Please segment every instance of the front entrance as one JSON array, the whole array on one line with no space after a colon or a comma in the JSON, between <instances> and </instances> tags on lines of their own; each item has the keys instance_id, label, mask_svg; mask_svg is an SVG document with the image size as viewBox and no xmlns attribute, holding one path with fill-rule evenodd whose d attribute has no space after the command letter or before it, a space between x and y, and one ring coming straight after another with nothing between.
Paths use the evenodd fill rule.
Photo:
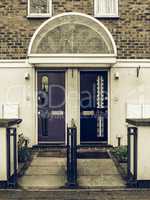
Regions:
<instances>
[{"instance_id":1,"label":"front entrance","mask_svg":"<svg viewBox=\"0 0 150 200\"><path fill-rule=\"evenodd\" d=\"M108 132L108 76L107 71L84 71L80 73L80 139L81 143L90 143L107 142Z\"/></svg>"},{"instance_id":2,"label":"front entrance","mask_svg":"<svg viewBox=\"0 0 150 200\"><path fill-rule=\"evenodd\" d=\"M109 70L117 61L117 49L112 35L106 27L98 20L91 16L82 13L72 12L68 12L54 16L43 22L39 28L34 33L29 45L28 52L28 63L34 67L35 65L37 69L50 69L54 70L66 69L66 114L65 111L65 105L62 105L56 108L51 107L51 102L49 102L49 87L55 82L64 88L64 73L48 72L38 73L38 88L40 93L38 103L38 142L64 142L65 138L65 127L71 126L73 120L77 127L78 132L77 143L102 142L100 141L108 142L108 115L107 110L108 112L107 87L108 86L107 79L107 72L102 70ZM51 96L52 103L59 101L65 97L64 92L57 92L57 88ZM83 101L80 107L80 84L79 71L85 69L94 70L90 72L81 72L81 102ZM91 102L87 104L86 96L90 93ZM43 84L42 81L42 76L46 76L43 79ZM93 86L95 87L95 91L93 91ZM46 102L42 99L48 99ZM87 94L83 92L87 90ZM44 102L44 106L40 106ZM65 121L65 114L66 116L66 124Z\"/></svg>"},{"instance_id":3,"label":"front entrance","mask_svg":"<svg viewBox=\"0 0 150 200\"><path fill-rule=\"evenodd\" d=\"M38 142L41 143L53 142L60 143L64 143L65 141L65 72L61 71L60 72L52 71L38 71Z\"/></svg>"}]
</instances>

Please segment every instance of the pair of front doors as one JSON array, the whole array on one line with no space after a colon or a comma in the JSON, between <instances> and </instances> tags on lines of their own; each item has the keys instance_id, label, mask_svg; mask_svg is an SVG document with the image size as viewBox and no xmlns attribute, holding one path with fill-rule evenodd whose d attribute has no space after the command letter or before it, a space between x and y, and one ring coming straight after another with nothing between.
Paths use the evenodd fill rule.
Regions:
<instances>
[{"instance_id":1,"label":"pair of front doors","mask_svg":"<svg viewBox=\"0 0 150 200\"><path fill-rule=\"evenodd\" d=\"M39 71L38 74L38 143L65 143L65 124L68 122L65 122L65 86L65 71ZM107 141L107 113L108 109L107 107L108 103L107 96L107 71L84 71L80 73L80 103L79 107L80 111L80 139L81 143L95 143L103 141Z\"/></svg>"}]
</instances>

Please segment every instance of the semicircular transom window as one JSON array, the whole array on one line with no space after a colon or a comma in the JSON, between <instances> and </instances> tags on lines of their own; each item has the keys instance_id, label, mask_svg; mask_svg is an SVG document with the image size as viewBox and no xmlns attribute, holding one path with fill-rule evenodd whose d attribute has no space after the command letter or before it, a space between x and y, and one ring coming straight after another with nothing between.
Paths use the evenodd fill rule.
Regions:
<instances>
[{"instance_id":1,"label":"semicircular transom window","mask_svg":"<svg viewBox=\"0 0 150 200\"><path fill-rule=\"evenodd\" d=\"M105 30L99 24L92 20L88 18L81 16L76 16L73 15L69 16L62 16L61 19L59 18L48 22L39 32L36 36L32 45L31 49L31 53L36 54L113 54L114 50L112 42Z\"/></svg>"}]
</instances>

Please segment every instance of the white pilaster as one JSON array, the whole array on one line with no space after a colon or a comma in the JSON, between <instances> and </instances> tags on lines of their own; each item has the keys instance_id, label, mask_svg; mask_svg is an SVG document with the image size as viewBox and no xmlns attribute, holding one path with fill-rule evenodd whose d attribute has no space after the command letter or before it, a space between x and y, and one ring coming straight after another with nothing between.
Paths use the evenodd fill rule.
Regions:
<instances>
[{"instance_id":1,"label":"white pilaster","mask_svg":"<svg viewBox=\"0 0 150 200\"><path fill-rule=\"evenodd\" d=\"M68 69L67 74L67 97L66 101L67 111L67 123L69 127L71 124L72 119L74 119L75 123L77 127L77 143L80 144L80 78L78 69Z\"/></svg>"}]
</instances>

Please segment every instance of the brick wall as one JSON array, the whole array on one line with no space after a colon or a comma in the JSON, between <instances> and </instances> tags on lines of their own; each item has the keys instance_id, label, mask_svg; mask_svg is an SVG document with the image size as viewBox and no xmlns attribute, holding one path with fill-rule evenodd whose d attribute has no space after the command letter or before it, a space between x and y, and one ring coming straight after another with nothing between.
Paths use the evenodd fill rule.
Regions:
<instances>
[{"instance_id":1,"label":"brick wall","mask_svg":"<svg viewBox=\"0 0 150 200\"><path fill-rule=\"evenodd\" d=\"M119 19L99 19L109 30L112 34L115 40L117 46L118 52L118 58L131 59L131 58L140 59L150 59L150 0L119 0ZM45 19L27 19L27 0L24 4L22 0L0 0L0 59L19 59L26 58L29 42L34 32L41 24ZM53 15L65 12L69 12L71 11L85 13L93 16L94 8L94 4L93 0L53 0Z\"/></svg>"}]
</instances>

